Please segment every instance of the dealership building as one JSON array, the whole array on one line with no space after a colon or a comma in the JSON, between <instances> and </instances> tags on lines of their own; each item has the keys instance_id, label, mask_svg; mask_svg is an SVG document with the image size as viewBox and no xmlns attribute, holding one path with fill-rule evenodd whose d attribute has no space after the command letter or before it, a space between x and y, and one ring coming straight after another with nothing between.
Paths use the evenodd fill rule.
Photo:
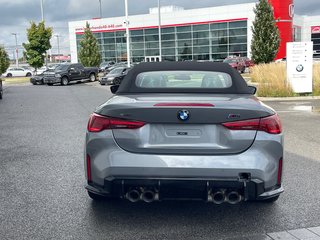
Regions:
<instances>
[{"instance_id":1,"label":"dealership building","mask_svg":"<svg viewBox=\"0 0 320 240\"><path fill-rule=\"evenodd\" d=\"M245 56L250 58L250 47L252 39L252 26L255 18L254 9L257 3L249 3L245 4L229 5L215 7L184 10L182 7L168 6L161 7L161 52L163 61L174 61L195 60L214 61L223 59L229 56ZM90 24L91 30L97 39L100 46L103 61L114 61L118 62L127 60L126 34L125 17L117 17L69 22L69 29L71 61L78 62L78 53L86 22ZM294 9L293 0L269 0L273 7L276 21L280 31L281 42L277 58L282 58L286 56L286 43L293 41L314 41L314 55L320 54L320 16L300 16L294 15ZM160 53L159 48L159 21L157 8L151 8L147 14L129 16L130 53L132 62L151 61L158 61Z\"/></svg>"}]
</instances>

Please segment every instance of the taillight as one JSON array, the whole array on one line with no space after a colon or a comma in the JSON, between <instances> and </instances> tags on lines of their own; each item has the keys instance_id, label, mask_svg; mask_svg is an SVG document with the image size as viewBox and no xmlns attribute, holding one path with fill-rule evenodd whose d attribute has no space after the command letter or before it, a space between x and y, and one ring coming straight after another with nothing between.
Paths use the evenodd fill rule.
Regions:
<instances>
[{"instance_id":1,"label":"taillight","mask_svg":"<svg viewBox=\"0 0 320 240\"><path fill-rule=\"evenodd\" d=\"M281 185L282 177L283 160L283 158L282 158L279 160L278 171L277 184L280 185Z\"/></svg>"},{"instance_id":2,"label":"taillight","mask_svg":"<svg viewBox=\"0 0 320 240\"><path fill-rule=\"evenodd\" d=\"M227 128L231 130L255 130L262 131L266 132L270 134L280 134L282 131L282 126L279 118L277 114L271 116L259 119L255 119L240 121L231 122L223 123L222 125Z\"/></svg>"},{"instance_id":3,"label":"taillight","mask_svg":"<svg viewBox=\"0 0 320 240\"><path fill-rule=\"evenodd\" d=\"M91 169L91 160L89 155L87 153L86 159L87 175L87 179L88 183L92 182Z\"/></svg>"},{"instance_id":4,"label":"taillight","mask_svg":"<svg viewBox=\"0 0 320 240\"><path fill-rule=\"evenodd\" d=\"M282 126L279 118L277 114L276 114L269 117L263 118L261 119L259 129L260 131L264 131L271 134L280 134L282 131Z\"/></svg>"},{"instance_id":5,"label":"taillight","mask_svg":"<svg viewBox=\"0 0 320 240\"><path fill-rule=\"evenodd\" d=\"M92 114L89 120L87 128L89 132L98 132L109 129L136 129L141 127L145 125L145 122L127 120L108 117L99 115L94 113L95 114Z\"/></svg>"}]
</instances>

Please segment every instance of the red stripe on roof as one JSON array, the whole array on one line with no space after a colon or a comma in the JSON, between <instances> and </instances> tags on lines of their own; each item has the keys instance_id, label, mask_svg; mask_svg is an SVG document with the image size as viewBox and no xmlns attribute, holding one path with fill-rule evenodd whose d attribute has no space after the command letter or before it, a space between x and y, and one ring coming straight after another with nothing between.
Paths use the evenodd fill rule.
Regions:
<instances>
[{"instance_id":1,"label":"red stripe on roof","mask_svg":"<svg viewBox=\"0 0 320 240\"><path fill-rule=\"evenodd\" d=\"M175 27L193 25L205 24L214 23L232 22L239 21L244 21L249 19L247 18L238 18L234 19L217 20L209 21L197 22L193 22L177 24L161 25L161 28L171 27ZM121 31L125 30L125 28L120 28L118 29L114 29L96 30L92 30L93 33L112 32ZM132 28L129 28L129 30L138 30L154 28L158 28L158 26L156 25L154 26L148 26ZM75 33L78 34L83 34L83 31L79 31Z\"/></svg>"}]
</instances>

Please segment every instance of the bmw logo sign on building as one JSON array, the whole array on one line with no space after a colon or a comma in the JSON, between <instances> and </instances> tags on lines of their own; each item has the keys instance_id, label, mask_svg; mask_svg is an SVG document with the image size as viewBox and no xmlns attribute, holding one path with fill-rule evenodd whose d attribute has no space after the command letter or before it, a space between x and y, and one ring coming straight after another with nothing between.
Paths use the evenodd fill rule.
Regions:
<instances>
[{"instance_id":1,"label":"bmw logo sign on building","mask_svg":"<svg viewBox=\"0 0 320 240\"><path fill-rule=\"evenodd\" d=\"M189 119L190 115L189 111L187 110L180 110L178 113L178 119L182 121L185 121Z\"/></svg>"}]
</instances>

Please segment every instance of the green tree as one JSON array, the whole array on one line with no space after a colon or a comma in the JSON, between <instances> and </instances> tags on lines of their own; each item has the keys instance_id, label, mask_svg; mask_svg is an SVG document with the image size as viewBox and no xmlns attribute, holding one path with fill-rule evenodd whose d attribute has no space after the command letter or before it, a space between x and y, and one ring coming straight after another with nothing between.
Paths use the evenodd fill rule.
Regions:
<instances>
[{"instance_id":1,"label":"green tree","mask_svg":"<svg viewBox=\"0 0 320 240\"><path fill-rule=\"evenodd\" d=\"M0 47L0 77L3 73L7 72L6 71L10 65L10 60L7 53L3 47L1 45Z\"/></svg>"},{"instance_id":2,"label":"green tree","mask_svg":"<svg viewBox=\"0 0 320 240\"><path fill-rule=\"evenodd\" d=\"M43 66L45 62L46 55L46 51L50 49L51 47L50 40L52 36L52 28L50 27L46 28L44 23L43 21L38 24L38 26L35 22L31 22L31 25L29 29L27 29L27 33L28 43L23 43L23 45L26 51L25 55L26 59L30 66L35 67L33 68L37 69Z\"/></svg>"},{"instance_id":3,"label":"green tree","mask_svg":"<svg viewBox=\"0 0 320 240\"><path fill-rule=\"evenodd\" d=\"M274 18L274 13L272 7L267 0L260 0L257 4L255 10L254 8L255 18L252 29L253 37L251 47L252 60L257 64L262 63L269 63L273 61L278 51L280 43L280 34Z\"/></svg>"},{"instance_id":4,"label":"green tree","mask_svg":"<svg viewBox=\"0 0 320 240\"><path fill-rule=\"evenodd\" d=\"M101 58L100 49L97 40L91 32L89 23L87 21L86 26L83 38L80 42L79 59L82 64L86 67L91 67L98 66L101 62Z\"/></svg>"}]
</instances>

